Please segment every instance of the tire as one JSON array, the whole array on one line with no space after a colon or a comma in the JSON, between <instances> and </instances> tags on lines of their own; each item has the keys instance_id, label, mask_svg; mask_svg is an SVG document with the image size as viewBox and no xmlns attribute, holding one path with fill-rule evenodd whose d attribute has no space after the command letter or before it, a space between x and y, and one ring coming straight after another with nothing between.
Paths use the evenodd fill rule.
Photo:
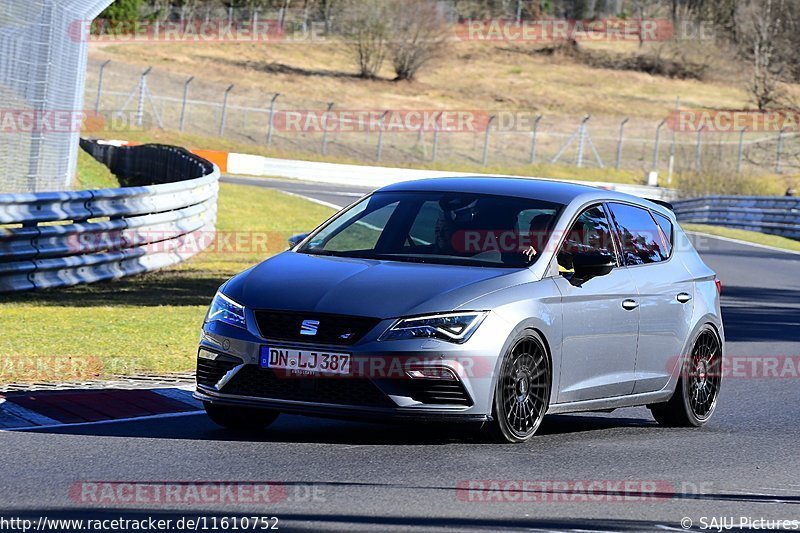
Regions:
<instances>
[{"instance_id":1,"label":"tire","mask_svg":"<svg viewBox=\"0 0 800 533\"><path fill-rule=\"evenodd\" d=\"M209 418L216 424L225 428L240 431L251 431L253 432L262 430L274 422L278 418L279 412L270 410L245 407L239 407L215 404L208 402L204 402L204 408Z\"/></svg>"},{"instance_id":2,"label":"tire","mask_svg":"<svg viewBox=\"0 0 800 533\"><path fill-rule=\"evenodd\" d=\"M551 386L551 366L544 343L536 332L528 330L513 342L503 359L497 380L493 402L493 421L488 428L489 436L495 441L510 443L521 443L530 440L538 429L549 405Z\"/></svg>"},{"instance_id":3,"label":"tire","mask_svg":"<svg viewBox=\"0 0 800 533\"><path fill-rule=\"evenodd\" d=\"M673 395L668 402L648 405L654 418L660 425L670 427L698 427L704 425L712 416L716 408L722 377L722 348L719 338L714 330L707 326L700 333L694 343L691 353L685 361Z\"/></svg>"}]
</instances>

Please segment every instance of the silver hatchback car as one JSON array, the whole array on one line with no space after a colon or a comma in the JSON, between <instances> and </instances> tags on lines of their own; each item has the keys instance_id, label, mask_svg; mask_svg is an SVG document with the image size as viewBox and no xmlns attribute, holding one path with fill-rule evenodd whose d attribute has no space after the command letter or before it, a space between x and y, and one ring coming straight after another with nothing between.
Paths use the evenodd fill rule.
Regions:
<instances>
[{"instance_id":1,"label":"silver hatchback car","mask_svg":"<svg viewBox=\"0 0 800 533\"><path fill-rule=\"evenodd\" d=\"M235 276L219 289L206 316L197 357L197 396L214 422L233 429L262 429L283 413L341 417L475 422L500 441L524 442L534 435L545 414L610 410L646 404L659 424L700 427L714 414L720 388L724 338L717 278L698 255L668 207L628 195L589 187L542 180L474 177L419 180L386 186L344 209L309 234L292 237L290 249Z\"/></svg>"}]
</instances>

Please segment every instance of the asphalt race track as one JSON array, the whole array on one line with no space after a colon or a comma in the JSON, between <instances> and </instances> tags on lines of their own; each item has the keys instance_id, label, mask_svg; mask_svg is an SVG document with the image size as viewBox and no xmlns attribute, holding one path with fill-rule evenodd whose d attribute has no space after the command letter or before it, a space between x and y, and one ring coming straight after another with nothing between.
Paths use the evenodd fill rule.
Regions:
<instances>
[{"instance_id":1,"label":"asphalt race track","mask_svg":"<svg viewBox=\"0 0 800 533\"><path fill-rule=\"evenodd\" d=\"M713 518L740 521L739 517L800 520L800 403L800 376L781 366L774 375L755 375L745 369L724 381L718 411L710 423L700 430L658 428L646 408L623 409L607 414L553 416L546 418L539 435L526 445L488 445L455 428L373 425L284 415L263 435L239 435L225 432L198 414L159 419L0 433L0 507L3 515L65 517L90 515L94 517L139 516L167 517L204 514L278 516L282 530L513 529L545 530L682 531L682 519L689 518L696 529ZM702 236L693 236L704 258L722 280L728 356L748 361L753 357L791 356L796 373L800 354L800 256ZM76 499L73 486L83 481L150 482L240 481L281 482L286 490L276 503L172 506L164 503L138 510L136 505L119 503L112 509ZM277 180L226 178L285 190L336 205L347 205L365 191ZM546 482L554 489L540 494L506 490L501 494L457 489L472 480L524 480ZM655 498L619 498L616 488L622 480L659 487ZM557 487L592 481L606 488L583 498L564 493Z\"/></svg>"}]
</instances>

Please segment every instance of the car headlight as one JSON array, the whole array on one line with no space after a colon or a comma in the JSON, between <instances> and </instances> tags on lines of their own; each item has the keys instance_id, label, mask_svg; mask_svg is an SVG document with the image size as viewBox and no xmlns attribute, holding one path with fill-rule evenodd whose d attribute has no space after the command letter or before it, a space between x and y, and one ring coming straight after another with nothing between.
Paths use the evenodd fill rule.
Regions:
<instances>
[{"instance_id":1,"label":"car headlight","mask_svg":"<svg viewBox=\"0 0 800 533\"><path fill-rule=\"evenodd\" d=\"M454 343L463 343L467 341L489 312L481 311L479 312L469 312L441 314L403 319L399 320L381 335L380 340L397 340L417 338L435 338Z\"/></svg>"},{"instance_id":2,"label":"car headlight","mask_svg":"<svg viewBox=\"0 0 800 533\"><path fill-rule=\"evenodd\" d=\"M234 326L246 329L246 323L244 307L226 296L220 292L217 292L210 306L204 322L219 321Z\"/></svg>"}]
</instances>

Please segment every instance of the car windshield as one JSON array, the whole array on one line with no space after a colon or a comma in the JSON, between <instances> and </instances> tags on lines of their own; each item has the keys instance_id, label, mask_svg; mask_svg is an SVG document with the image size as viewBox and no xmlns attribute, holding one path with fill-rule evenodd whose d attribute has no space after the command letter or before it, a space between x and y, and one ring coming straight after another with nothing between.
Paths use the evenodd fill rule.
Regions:
<instances>
[{"instance_id":1,"label":"car windshield","mask_svg":"<svg viewBox=\"0 0 800 533\"><path fill-rule=\"evenodd\" d=\"M536 261L544 248L547 237L563 205L533 199L452 192L378 192L358 202L316 231L297 252L311 254L426 263L437 263L510 268L523 268Z\"/></svg>"}]
</instances>

